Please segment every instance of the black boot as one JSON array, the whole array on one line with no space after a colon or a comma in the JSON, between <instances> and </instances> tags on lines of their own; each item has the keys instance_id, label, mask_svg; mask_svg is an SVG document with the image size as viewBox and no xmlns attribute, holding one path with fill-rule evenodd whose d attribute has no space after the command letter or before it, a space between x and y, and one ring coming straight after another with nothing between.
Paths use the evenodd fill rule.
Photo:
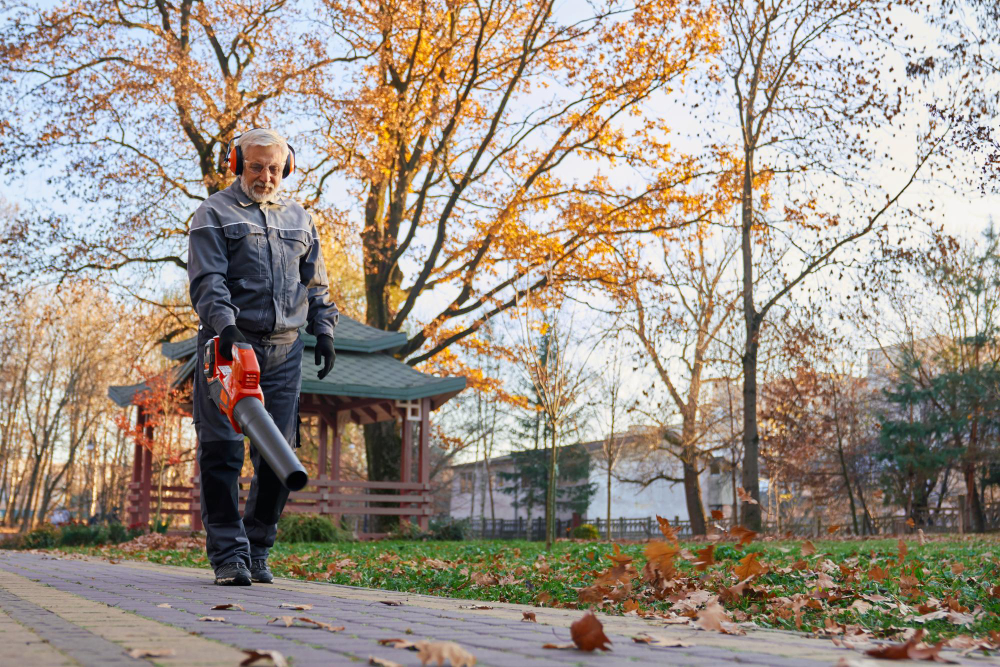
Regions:
<instances>
[{"instance_id":1,"label":"black boot","mask_svg":"<svg viewBox=\"0 0 1000 667\"><path fill-rule=\"evenodd\" d=\"M251 573L242 562L238 561L224 564L215 569L215 584L227 586L247 586L251 585Z\"/></svg>"},{"instance_id":2,"label":"black boot","mask_svg":"<svg viewBox=\"0 0 1000 667\"><path fill-rule=\"evenodd\" d=\"M254 560L251 562L250 575L253 582L262 583L273 583L273 575L269 569L266 560Z\"/></svg>"}]
</instances>

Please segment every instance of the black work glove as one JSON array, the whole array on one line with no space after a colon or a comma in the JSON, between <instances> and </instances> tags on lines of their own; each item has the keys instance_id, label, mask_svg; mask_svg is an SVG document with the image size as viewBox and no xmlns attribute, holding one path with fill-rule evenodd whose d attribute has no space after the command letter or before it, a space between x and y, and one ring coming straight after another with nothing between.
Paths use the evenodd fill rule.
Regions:
<instances>
[{"instance_id":1,"label":"black work glove","mask_svg":"<svg viewBox=\"0 0 1000 667\"><path fill-rule=\"evenodd\" d=\"M235 325L228 325L220 333L219 353L222 358L228 361L232 361L232 347L235 343L242 342L247 342L244 336Z\"/></svg>"},{"instance_id":2,"label":"black work glove","mask_svg":"<svg viewBox=\"0 0 1000 667\"><path fill-rule=\"evenodd\" d=\"M323 367L318 373L317 378L321 380L333 369L336 355L334 348L334 341L333 337L327 334L320 334L317 338L315 349L315 364L319 366L322 359Z\"/></svg>"}]
</instances>

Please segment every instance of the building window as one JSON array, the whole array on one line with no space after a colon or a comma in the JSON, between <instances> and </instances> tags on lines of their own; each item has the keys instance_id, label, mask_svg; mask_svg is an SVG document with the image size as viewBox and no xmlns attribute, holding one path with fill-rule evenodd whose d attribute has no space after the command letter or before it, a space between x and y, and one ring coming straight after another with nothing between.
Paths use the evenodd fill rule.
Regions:
<instances>
[{"instance_id":1,"label":"building window","mask_svg":"<svg viewBox=\"0 0 1000 667\"><path fill-rule=\"evenodd\" d=\"M459 493L472 493L475 481L475 472L462 472L459 477Z\"/></svg>"}]
</instances>

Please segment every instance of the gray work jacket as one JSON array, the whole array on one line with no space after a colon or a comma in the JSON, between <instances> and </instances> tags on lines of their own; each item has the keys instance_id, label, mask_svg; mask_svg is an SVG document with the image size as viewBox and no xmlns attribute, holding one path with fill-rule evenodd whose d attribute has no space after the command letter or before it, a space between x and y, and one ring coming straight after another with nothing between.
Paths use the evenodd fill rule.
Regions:
<instances>
[{"instance_id":1,"label":"gray work jacket","mask_svg":"<svg viewBox=\"0 0 1000 667\"><path fill-rule=\"evenodd\" d=\"M299 328L308 322L307 333L333 335L340 313L330 298L327 277L317 231L311 217L299 204L283 199L276 203L260 205L250 200L241 190L238 181L228 188L211 195L195 212L189 235L188 271L191 300L203 326L217 332L234 323L243 333L263 343L280 344L295 340Z\"/></svg>"}]
</instances>

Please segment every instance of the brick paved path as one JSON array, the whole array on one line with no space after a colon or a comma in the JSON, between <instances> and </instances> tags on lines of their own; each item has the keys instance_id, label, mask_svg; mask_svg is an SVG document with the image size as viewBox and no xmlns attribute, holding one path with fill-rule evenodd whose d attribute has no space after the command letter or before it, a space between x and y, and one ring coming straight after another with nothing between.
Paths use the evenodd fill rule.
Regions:
<instances>
[{"instance_id":1,"label":"brick paved path","mask_svg":"<svg viewBox=\"0 0 1000 667\"><path fill-rule=\"evenodd\" d=\"M741 638L661 624L632 617L601 617L614 652L589 654L573 650L542 650L541 644L570 642L568 626L583 612L497 603L491 610L473 610L469 601L289 580L243 588L215 587L207 570L80 558L37 553L0 551L0 664L21 666L150 664L147 660L129 657L130 650L172 649L174 656L148 659L162 665L238 665L244 656L240 649L278 650L295 666L365 664L371 655L412 667L420 664L415 652L381 646L376 641L392 637L455 641L475 655L479 665L523 667L566 665L614 665L625 664L716 665L727 663L762 665L833 665L840 657L859 660L865 656L836 648L828 641L782 632L756 630ZM284 615L300 615L346 628L337 634L313 628L268 624L268 619ZM658 648L634 643L629 637L641 633L681 640L692 645L684 648ZM965 664L1000 665L996 658L961 658L950 652L949 657ZM239 603L245 610L212 611L213 604ZM279 609L280 603L313 605L307 612ZM521 622L523 610L535 611L538 623ZM225 622L198 621L203 616L222 616ZM399 607L381 604L385 599L402 602Z\"/></svg>"}]
</instances>

